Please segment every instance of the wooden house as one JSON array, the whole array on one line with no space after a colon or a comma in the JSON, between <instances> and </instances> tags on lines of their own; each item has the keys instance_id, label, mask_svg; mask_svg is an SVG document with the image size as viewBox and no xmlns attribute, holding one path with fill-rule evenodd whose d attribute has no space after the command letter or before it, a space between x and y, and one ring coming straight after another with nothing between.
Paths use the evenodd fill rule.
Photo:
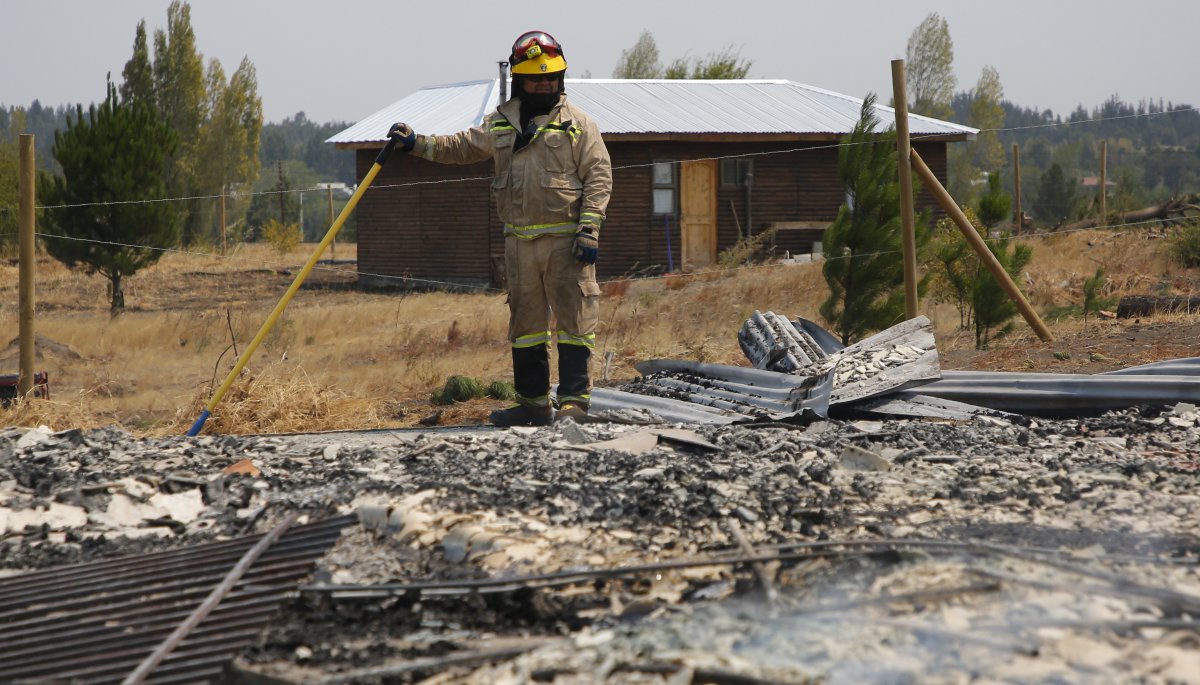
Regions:
<instances>
[{"instance_id":1,"label":"wooden house","mask_svg":"<svg viewBox=\"0 0 1200 685\"><path fill-rule=\"evenodd\" d=\"M566 79L568 98L597 122L613 161L613 192L601 238L600 277L696 269L716 262L718 253L746 237L772 230L774 248L780 255L809 253L846 199L837 174L839 140L851 131L858 119L863 100L786 80L658 80ZM404 286L500 284L504 239L489 188L494 171L491 160L468 166L441 165L398 153L386 164L360 202L357 212L359 281L367 286ZM328 139L340 148L356 150L358 179L368 172L392 122L405 121L422 134L447 134L476 125L501 102L507 82L497 79L423 88ZM976 129L912 114L909 125L914 147L943 182L947 173L947 143L974 138ZM881 129L894 125L894 110L876 105ZM933 206L932 196L918 202Z\"/></svg>"}]
</instances>

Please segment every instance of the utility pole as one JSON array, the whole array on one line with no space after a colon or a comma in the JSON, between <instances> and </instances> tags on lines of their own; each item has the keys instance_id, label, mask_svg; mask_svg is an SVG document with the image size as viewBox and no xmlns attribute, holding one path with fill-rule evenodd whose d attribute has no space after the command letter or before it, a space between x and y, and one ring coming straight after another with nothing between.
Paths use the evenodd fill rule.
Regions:
<instances>
[{"instance_id":1,"label":"utility pole","mask_svg":"<svg viewBox=\"0 0 1200 685\"><path fill-rule=\"evenodd\" d=\"M1020 151L1019 144L1013 143L1014 192L1015 214L1015 235L1020 235L1023 228L1023 214L1021 194Z\"/></svg>"},{"instance_id":2,"label":"utility pole","mask_svg":"<svg viewBox=\"0 0 1200 685\"><path fill-rule=\"evenodd\" d=\"M278 189L280 208L280 224L286 224L285 205L285 198L284 194L285 190L283 160L277 160Z\"/></svg>"}]
</instances>

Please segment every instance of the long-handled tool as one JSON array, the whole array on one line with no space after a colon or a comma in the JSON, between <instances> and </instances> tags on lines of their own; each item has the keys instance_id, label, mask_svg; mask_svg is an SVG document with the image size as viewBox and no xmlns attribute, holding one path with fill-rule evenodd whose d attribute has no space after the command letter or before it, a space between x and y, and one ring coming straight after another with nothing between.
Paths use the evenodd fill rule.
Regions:
<instances>
[{"instance_id":1,"label":"long-handled tool","mask_svg":"<svg viewBox=\"0 0 1200 685\"><path fill-rule=\"evenodd\" d=\"M198 434L213 410L223 397L273 326L303 282L316 264L320 256L336 236L345 221L392 153L396 143L396 138L390 138L376 158L375 162L311 256L248 346L241 355L235 365L196 421L187 432L186 436L194 436Z\"/></svg>"}]
</instances>

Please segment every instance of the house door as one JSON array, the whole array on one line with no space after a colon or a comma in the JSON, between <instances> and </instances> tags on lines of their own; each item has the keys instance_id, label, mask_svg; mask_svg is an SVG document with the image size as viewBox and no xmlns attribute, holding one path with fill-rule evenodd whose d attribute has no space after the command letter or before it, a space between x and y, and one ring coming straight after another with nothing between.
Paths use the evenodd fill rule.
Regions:
<instances>
[{"instance_id":1,"label":"house door","mask_svg":"<svg viewBox=\"0 0 1200 685\"><path fill-rule=\"evenodd\" d=\"M683 270L688 271L713 264L716 260L717 236L717 179L718 167L717 160L681 161L680 200L681 257Z\"/></svg>"}]
</instances>

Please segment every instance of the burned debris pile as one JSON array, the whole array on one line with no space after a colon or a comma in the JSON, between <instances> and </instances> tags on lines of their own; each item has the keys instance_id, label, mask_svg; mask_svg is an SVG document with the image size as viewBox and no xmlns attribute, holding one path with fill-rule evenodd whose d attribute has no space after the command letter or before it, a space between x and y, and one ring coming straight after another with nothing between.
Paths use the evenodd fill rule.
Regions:
<instances>
[{"instance_id":1,"label":"burned debris pile","mask_svg":"<svg viewBox=\"0 0 1200 685\"><path fill-rule=\"evenodd\" d=\"M840 419L868 417L967 419L983 415L998 416L1008 413L1057 417L1093 415L1112 409L1200 402L1200 368L1195 359L1172 360L1101 374L1073 374L942 371L930 322L924 316L908 320L847 347L813 322L798 318L792 322L772 312L754 312L738 333L739 344L754 369L679 361L648 361L637 366L644 378L617 390L597 389L595 400L600 412L615 412L614 418L655 414L667 420L725 423L745 422L765 419L807 421L814 415ZM782 388L791 405L763 404L763 399L777 398ZM639 394L656 398L652 404L639 400Z\"/></svg>"},{"instance_id":2,"label":"burned debris pile","mask_svg":"<svg viewBox=\"0 0 1200 685\"><path fill-rule=\"evenodd\" d=\"M961 683L966 673L979 682L1195 682L1200 663L1200 417L1186 382L1159 385L1161 401L1085 412L1087 400L1110 404L1123 378L1187 378L1196 366L1179 361L1147 371L1110 375L1070 411L1047 416L948 399L936 389L954 376L940 370L927 324L917 319L843 350L799 321L764 314L753 318L742 334L754 369L669 361L647 362L638 384L597 393L597 411L609 421L501 431L479 428L279 436L136 438L118 429L61 432L14 428L0 433L0 594L33 576L263 534L293 515L298 526L348 520L342 533L247 647L228 657L218 681L441 683ZM0 681L13 681L5 622L45 636L45 645L73 645L53 631L72 629L75 609L33 615L0 605ZM121 636L97 633L69 659L76 664L119 646ZM1021 407L1023 380L990 391Z\"/></svg>"}]
</instances>

